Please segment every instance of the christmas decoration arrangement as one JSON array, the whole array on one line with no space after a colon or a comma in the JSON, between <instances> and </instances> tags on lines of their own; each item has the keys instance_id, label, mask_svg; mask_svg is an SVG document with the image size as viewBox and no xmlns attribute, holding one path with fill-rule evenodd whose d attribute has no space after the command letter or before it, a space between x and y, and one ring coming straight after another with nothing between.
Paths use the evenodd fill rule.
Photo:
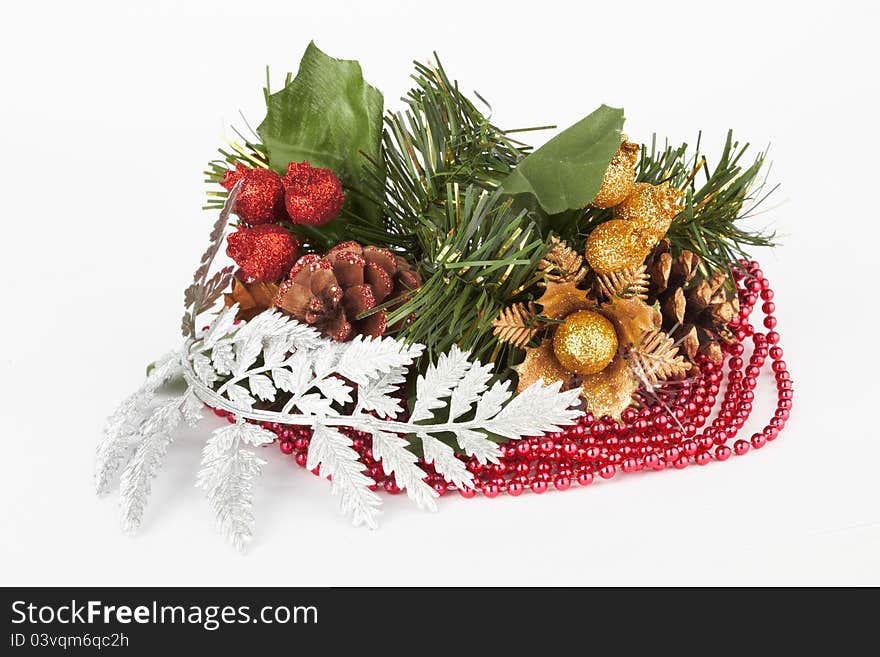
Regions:
<instances>
[{"instance_id":1,"label":"christmas decoration arrangement","mask_svg":"<svg viewBox=\"0 0 880 657\"><path fill-rule=\"evenodd\" d=\"M123 402L109 420L97 450L96 487L102 494L118 482L124 528L131 531L141 523L153 479L182 424L199 425L207 409L227 421L207 438L195 484L204 491L222 534L239 549L251 541L253 488L267 457L283 458L322 477L354 524L376 528L382 494L404 493L421 508L434 510L440 497L455 491L466 498L565 490L617 475L725 461L773 442L789 418L793 389L776 330L774 293L749 248L774 245L774 235L746 227L768 193L762 173L764 153L748 161L747 147L729 135L714 166L697 145L640 144L623 134L624 111L604 105L534 150L523 141L528 130L497 128L482 97L464 95L438 62L417 65L401 111L386 111L382 94L364 80L359 63L331 58L311 43L294 75L277 92L265 88L266 117L251 135L238 134L207 167L208 210L217 214L208 246L184 296L183 346L151 364L144 385ZM778 401L774 415L748 439L736 437L750 416L762 368L769 363ZM751 315L758 304L764 319L754 325Z\"/></svg>"}]
</instances>

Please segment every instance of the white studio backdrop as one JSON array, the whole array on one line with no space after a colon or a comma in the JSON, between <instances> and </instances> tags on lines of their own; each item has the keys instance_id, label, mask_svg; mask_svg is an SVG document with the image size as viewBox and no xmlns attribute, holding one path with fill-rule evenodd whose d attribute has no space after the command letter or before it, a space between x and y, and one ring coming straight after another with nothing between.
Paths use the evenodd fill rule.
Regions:
<instances>
[{"instance_id":1,"label":"white studio backdrop","mask_svg":"<svg viewBox=\"0 0 880 657\"><path fill-rule=\"evenodd\" d=\"M878 211L875 155L878 151L877 8L872 2L789 3L353 2L215 2L21 3L6 8L0 30L3 221L0 256L4 288L0 389L3 453L0 463L0 584L186 585L539 584L880 584L880 485L878 481L876 302ZM239 556L219 538L203 495L193 484L206 427L180 437L168 454L138 536L121 534L115 500L94 498L91 462L104 417L141 381L146 364L178 344L182 294L201 253L213 218L201 210L205 190L201 172L231 126L260 123L266 64L277 88L311 39L332 56L361 60L366 79L385 93L386 107L399 108L414 58L427 59L436 49L451 76L488 99L499 126L568 125L603 103L625 107L630 138L647 142L653 133L692 143L701 129L706 152L718 156L728 127L758 150L771 144L772 180L782 185L755 224L776 228L785 246L757 255L776 292L782 344L797 388L792 418L779 440L743 459L657 474L626 476L562 494L467 500L447 495L436 514L421 513L403 498L386 498L379 531L356 529L338 514L327 485L272 450L256 494L257 538L246 557ZM757 404L746 438L772 410L773 390L769 375L758 385L768 398ZM532 135L540 144L553 132Z\"/></svg>"}]
</instances>

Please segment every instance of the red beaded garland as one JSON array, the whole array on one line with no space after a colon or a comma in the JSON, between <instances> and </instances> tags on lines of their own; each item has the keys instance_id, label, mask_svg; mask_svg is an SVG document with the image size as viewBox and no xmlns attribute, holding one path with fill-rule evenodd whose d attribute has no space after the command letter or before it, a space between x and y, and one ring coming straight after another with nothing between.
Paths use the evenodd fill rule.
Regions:
<instances>
[{"instance_id":1,"label":"red beaded garland","mask_svg":"<svg viewBox=\"0 0 880 657\"><path fill-rule=\"evenodd\" d=\"M776 439L789 418L794 389L779 343L773 290L756 262L741 261L742 269L734 270L741 304L740 314L731 322L739 341L724 347L727 354L727 385L722 396L719 388L724 378L724 366L718 367L698 356L699 374L695 379L667 384L651 399L641 399L641 408L627 408L619 422L608 417L596 418L589 413L563 432L528 438L501 446L500 463L484 465L472 458L460 457L474 476L474 489L455 489L468 500L479 492L491 499L504 492L515 497L528 490L540 495L550 489L567 490L575 481L581 486L591 485L597 477L610 480L620 472L631 473L647 470L682 469L693 463L704 466L713 460L721 462L761 448ZM735 438L750 416L758 378L768 359L774 375L777 392L777 410L762 430L752 434L748 440ZM370 434L343 428L377 486L392 494L401 492L397 484L373 458ZM305 468L311 428L262 423L264 427L278 434L279 449ZM437 474L432 465L418 462L426 474L426 482L441 496L454 486ZM755 329L749 319L760 297L766 334ZM752 354L745 360L743 342L750 337L753 344ZM231 413L215 409L216 414L234 421ZM720 410L706 427L707 422L716 405Z\"/></svg>"}]
</instances>

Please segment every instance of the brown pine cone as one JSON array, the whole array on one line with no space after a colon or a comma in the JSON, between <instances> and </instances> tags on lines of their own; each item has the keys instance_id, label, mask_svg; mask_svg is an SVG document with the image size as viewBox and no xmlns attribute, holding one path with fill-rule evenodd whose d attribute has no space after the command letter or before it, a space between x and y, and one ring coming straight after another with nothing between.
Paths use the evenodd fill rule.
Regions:
<instances>
[{"instance_id":1,"label":"brown pine cone","mask_svg":"<svg viewBox=\"0 0 880 657\"><path fill-rule=\"evenodd\" d=\"M336 245L322 257L314 253L301 257L293 267L287 280L281 285L275 298L275 305L300 321L313 326L326 336L338 341L348 340L359 334L377 337L387 332L387 311L397 307L405 301L408 293L421 285L420 276L405 259L383 248L371 246L364 247L352 241ZM359 319L358 316L392 300L400 301Z\"/></svg>"},{"instance_id":2,"label":"brown pine cone","mask_svg":"<svg viewBox=\"0 0 880 657\"><path fill-rule=\"evenodd\" d=\"M659 303L663 321L663 329L672 334L676 341L680 341L680 351L693 361L697 353L703 353L716 365L724 359L719 343L729 341L733 336L727 324L739 311L739 303L735 295L729 295L725 286L726 276L720 272L715 272L708 280L699 271L701 260L697 254L684 249L673 259L668 240L662 240L647 261L650 280L647 303Z\"/></svg>"}]
</instances>

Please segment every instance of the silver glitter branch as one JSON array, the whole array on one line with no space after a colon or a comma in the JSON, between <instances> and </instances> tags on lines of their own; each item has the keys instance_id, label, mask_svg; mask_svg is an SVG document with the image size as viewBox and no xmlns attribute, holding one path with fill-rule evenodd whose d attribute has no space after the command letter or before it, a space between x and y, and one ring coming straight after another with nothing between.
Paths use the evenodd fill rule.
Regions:
<instances>
[{"instance_id":1,"label":"silver glitter branch","mask_svg":"<svg viewBox=\"0 0 880 657\"><path fill-rule=\"evenodd\" d=\"M473 475L443 437L451 435L461 451L484 464L498 462L500 450L488 435L517 439L556 431L574 422L581 412L571 407L577 403L578 390L561 392L559 384L544 386L538 383L515 395L506 382L489 385L492 370L455 346L417 378L413 410L407 418L397 395L412 364L423 352L422 344L407 345L392 338L363 338L341 343L328 340L309 327L271 309L248 322L235 324L236 305L221 312L207 329L188 339L182 351L160 360L144 387L123 403L109 422L98 451L97 488L105 491L115 471L125 465L120 481L123 526L128 532L140 526L153 480L181 422L197 423L201 403L233 413L238 423L216 430L205 446L197 485L205 491L222 535L241 550L253 536L252 487L264 463L249 448L275 441L275 434L253 423L266 422L313 427L307 466L331 479L331 492L338 498L341 509L355 524L375 528L382 500L369 488L374 485L343 427L371 433L374 458L418 507L435 511L437 493L424 482L427 477L410 445L420 441L424 458L440 475L460 488L474 488ZM188 385L184 395L156 404L158 386L181 371Z\"/></svg>"},{"instance_id":2,"label":"silver glitter branch","mask_svg":"<svg viewBox=\"0 0 880 657\"><path fill-rule=\"evenodd\" d=\"M497 462L501 452L488 433L513 439L557 431L577 418L580 412L569 407L577 402L578 391L560 392L558 384L547 387L537 384L514 396L506 382L489 386L492 367L470 359L468 353L454 347L417 379L414 409L406 421L399 400L395 398L407 370L423 351L422 345L406 345L391 338L358 338L342 343L331 341L275 310L266 311L247 323L233 327L234 307L224 310L204 335L188 343L184 375L195 394L208 405L230 411L239 419L313 427L307 467L332 478L331 490L338 495L343 512L357 524L375 528L380 499L368 488L373 485L348 438L337 429L344 426L372 434L375 458L419 507L433 509L436 493L423 482L426 476L401 434L421 443L425 459L437 472L460 488L474 488L473 476L451 446L438 437L452 433L461 451L483 463ZM259 407L262 403L283 400L280 412ZM346 411L356 399L353 410Z\"/></svg>"},{"instance_id":3,"label":"silver glitter branch","mask_svg":"<svg viewBox=\"0 0 880 657\"><path fill-rule=\"evenodd\" d=\"M180 373L183 369L179 352L174 352L164 356L156 362L141 388L120 404L106 423L103 434L103 438L98 445L96 452L95 485L98 494L103 494L108 491L117 472L129 462L134 451L142 437L141 426L152 412L156 399L156 391L169 380Z\"/></svg>"},{"instance_id":4,"label":"silver glitter branch","mask_svg":"<svg viewBox=\"0 0 880 657\"><path fill-rule=\"evenodd\" d=\"M256 425L241 421L235 424L215 430L204 447L200 470L197 476L196 486L204 490L217 521L221 534L240 552L252 538L254 518L251 512L254 481L259 475L265 462L244 445L256 447L271 443L276 438L275 434Z\"/></svg>"},{"instance_id":5,"label":"silver glitter branch","mask_svg":"<svg viewBox=\"0 0 880 657\"><path fill-rule=\"evenodd\" d=\"M388 337L335 342L272 308L245 322L236 323L237 305L222 310L204 331L197 330L199 315L215 305L231 276L231 267L209 276L238 189L233 189L211 235L211 241L186 295L183 331L187 339L181 350L160 360L141 389L124 401L109 420L97 451L95 483L99 493L106 492L119 469L123 527L131 531L141 524L152 483L182 421L194 425L200 420L202 404L231 412L238 422L215 431L205 445L197 486L204 490L221 532L239 550L251 540L254 520L252 512L253 485L264 463L250 448L274 442L276 434L260 427L259 422L312 427L307 466L330 478L330 489L354 524L376 528L382 499L369 488L374 485L343 427L371 433L373 456L419 508L435 510L437 493L425 483L427 476L411 447L419 442L426 462L448 481L463 489L475 487L473 476L448 440L482 464L499 462L500 448L489 436L513 440L553 432L578 420L578 390L561 391L559 382L548 387L538 383L515 395L506 381L491 384L492 366L470 358L470 354L454 346L417 378L412 412L407 416L398 396L412 365L425 349L421 344L407 344ZM182 396L160 400L156 394L165 382L182 373L188 387Z\"/></svg>"}]
</instances>

